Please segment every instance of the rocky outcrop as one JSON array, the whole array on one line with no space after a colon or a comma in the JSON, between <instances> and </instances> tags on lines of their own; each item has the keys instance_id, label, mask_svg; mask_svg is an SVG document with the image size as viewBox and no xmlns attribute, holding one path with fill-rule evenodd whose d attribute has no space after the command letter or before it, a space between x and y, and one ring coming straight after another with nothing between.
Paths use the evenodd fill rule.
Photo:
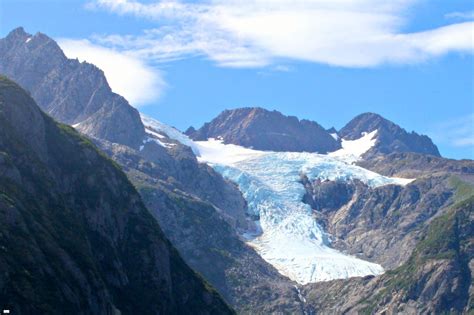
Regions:
<instances>
[{"instance_id":1,"label":"rocky outcrop","mask_svg":"<svg viewBox=\"0 0 474 315\"><path fill-rule=\"evenodd\" d=\"M473 261L474 176L470 173L473 161L457 161L410 153L395 153L381 158L380 162L373 165L376 169L385 171L386 175L418 174L419 178L405 187L393 185L371 188L359 181L309 181L304 175L300 178L307 191L304 201L312 207L316 219L333 236L332 243L334 247L359 257L379 263L387 270L384 275L325 282L306 285L301 291L306 300L305 311L310 314L332 314L336 313L357 314L436 314L440 313L467 314L473 311L474 291L472 283ZM406 163L398 158L407 155Z\"/></svg>"},{"instance_id":2,"label":"rocky outcrop","mask_svg":"<svg viewBox=\"0 0 474 315\"><path fill-rule=\"evenodd\" d=\"M234 313L215 290L186 265L178 253L163 234L157 223L145 207L138 193L118 166L101 154L92 143L68 126L56 123L36 106L32 98L16 84L2 77L0 81L0 180L0 223L2 227L0 234L0 306L16 314L230 314Z\"/></svg>"},{"instance_id":3,"label":"rocky outcrop","mask_svg":"<svg viewBox=\"0 0 474 315\"><path fill-rule=\"evenodd\" d=\"M338 149L340 145L325 129L315 122L307 120L301 120L292 116L285 116L277 111L269 111L262 108L241 108L232 110L226 110L210 122L205 124L199 129L189 128L185 133L195 140L206 140L209 138L217 138L221 139L226 143L230 143L260 150L278 151L309 152L327 153Z\"/></svg>"},{"instance_id":4,"label":"rocky outcrop","mask_svg":"<svg viewBox=\"0 0 474 315\"><path fill-rule=\"evenodd\" d=\"M474 195L457 203L442 215L434 219L429 226L423 231L421 239L407 262L395 269L381 276L332 281L307 285L302 291L306 299L307 304L306 313L329 314L339 313L352 314L470 314L474 311L474 293L472 281L474 261Z\"/></svg>"},{"instance_id":5,"label":"rocky outcrop","mask_svg":"<svg viewBox=\"0 0 474 315\"><path fill-rule=\"evenodd\" d=\"M396 185L388 185L372 188L357 180L347 182L341 181L304 181L307 193L304 199L312 208L317 221L324 226L333 237L332 245L341 250L364 259L379 263L386 269L392 269L398 267L408 259L420 238L420 234L432 218L443 212L453 201L457 178L445 175L420 178L404 187Z\"/></svg>"},{"instance_id":6,"label":"rocky outcrop","mask_svg":"<svg viewBox=\"0 0 474 315\"><path fill-rule=\"evenodd\" d=\"M414 132L409 133L399 126L377 114L373 113L365 113L355 117L338 132L338 136L347 140L354 140L359 138L365 133L369 133L377 129L376 140L376 144L365 155L366 159L378 154L388 154L396 152L411 152L431 155L439 157L440 153L430 138L424 135L420 135Z\"/></svg>"},{"instance_id":7,"label":"rocky outcrop","mask_svg":"<svg viewBox=\"0 0 474 315\"><path fill-rule=\"evenodd\" d=\"M137 148L141 143L145 135L144 128L136 109L130 106L124 98L112 92L102 71L93 65L85 62L81 63L77 60L68 59L54 40L41 33L33 35L28 34L21 28L17 28L8 34L6 38L0 39L0 73L8 76L17 82L28 91L39 106L47 113L57 120L70 125L74 125L76 129L87 135L126 145Z\"/></svg>"}]
</instances>

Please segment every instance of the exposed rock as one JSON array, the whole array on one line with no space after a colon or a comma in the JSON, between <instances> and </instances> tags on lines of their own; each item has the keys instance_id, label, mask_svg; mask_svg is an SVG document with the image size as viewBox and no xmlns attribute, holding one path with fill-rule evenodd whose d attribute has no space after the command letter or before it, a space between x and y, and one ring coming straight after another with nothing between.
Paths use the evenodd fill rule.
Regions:
<instances>
[{"instance_id":1,"label":"exposed rock","mask_svg":"<svg viewBox=\"0 0 474 315\"><path fill-rule=\"evenodd\" d=\"M0 196L0 271L0 307L17 314L232 314L233 312L215 290L186 265L178 253L166 238L156 222L145 207L139 195L119 167L100 153L92 143L68 126L56 123L39 109L25 91L11 81L0 77Z\"/></svg>"},{"instance_id":2,"label":"exposed rock","mask_svg":"<svg viewBox=\"0 0 474 315\"><path fill-rule=\"evenodd\" d=\"M375 146L365 154L365 158L380 154L389 154L395 152L411 152L440 156L438 149L433 143L430 138L424 135L420 135L414 132L409 133L399 126L377 114L373 113L365 113L355 117L338 132L339 136L347 140L354 140L359 138L365 133L369 133L377 129L376 139L377 139Z\"/></svg>"},{"instance_id":3,"label":"exposed rock","mask_svg":"<svg viewBox=\"0 0 474 315\"><path fill-rule=\"evenodd\" d=\"M325 129L315 122L307 120L298 120L298 118L291 116L285 116L277 111L269 111L262 108L241 108L232 110L226 110L210 122L205 124L197 131L193 128L189 128L186 133L190 137L195 140L206 140L209 138L222 138L224 142L243 146L259 150L305 152L315 152L324 153L339 149L340 145Z\"/></svg>"},{"instance_id":4,"label":"exposed rock","mask_svg":"<svg viewBox=\"0 0 474 315\"><path fill-rule=\"evenodd\" d=\"M388 185L372 188L357 180L346 182L322 181L304 182L307 193L304 200L314 209L315 217L333 237L333 246L339 249L362 258L379 263L386 269L392 269L398 267L408 259L420 238L420 234L433 217L437 216L453 203L453 196L456 188L453 182L455 178L448 175L442 176L421 178L404 187L396 185Z\"/></svg>"},{"instance_id":5,"label":"exposed rock","mask_svg":"<svg viewBox=\"0 0 474 315\"><path fill-rule=\"evenodd\" d=\"M0 40L0 73L8 76L17 82L28 91L42 109L58 121L68 124L73 125L84 134L137 148L141 143L145 135L144 128L136 109L130 106L124 98L112 92L102 71L93 65L85 62L81 63L77 60L67 59L62 51L55 41L42 33L38 33L33 36L25 32L21 27L10 32L7 37Z\"/></svg>"},{"instance_id":6,"label":"exposed rock","mask_svg":"<svg viewBox=\"0 0 474 315\"><path fill-rule=\"evenodd\" d=\"M474 311L472 273L472 264L474 256L474 197L470 197L452 207L444 214L438 217L424 230L422 238L406 263L396 269L378 277L357 278L312 284L305 286L302 291L307 301L306 313L329 314L340 313L351 314L470 314Z\"/></svg>"}]
</instances>

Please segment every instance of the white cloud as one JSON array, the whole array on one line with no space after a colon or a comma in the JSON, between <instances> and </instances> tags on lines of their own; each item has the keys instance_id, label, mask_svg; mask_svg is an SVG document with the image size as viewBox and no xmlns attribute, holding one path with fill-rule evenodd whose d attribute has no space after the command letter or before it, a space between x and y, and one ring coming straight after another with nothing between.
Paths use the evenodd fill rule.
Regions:
<instances>
[{"instance_id":1,"label":"white cloud","mask_svg":"<svg viewBox=\"0 0 474 315\"><path fill-rule=\"evenodd\" d=\"M473 113L447 121L434 126L433 131L429 132L435 141L439 143L444 144L455 147L470 147L474 148L474 113Z\"/></svg>"},{"instance_id":2,"label":"white cloud","mask_svg":"<svg viewBox=\"0 0 474 315\"><path fill-rule=\"evenodd\" d=\"M137 36L98 36L94 38L98 43L131 52L138 56L160 61L181 58L191 55L203 55L222 66L235 67L260 67L275 63L280 59L294 59L347 67L370 67L388 63L402 64L419 62L451 52L474 53L473 34L474 22L465 22L414 33L404 33L400 31L408 22L405 17L411 6L417 0L394 0L390 1L370 0L229 0L225 1L219 0L192 3L173 1L157 1L153 3L144 3L133 0L96 0L88 6L94 9L104 9L122 15L131 15L154 21L161 26Z\"/></svg>"},{"instance_id":3,"label":"white cloud","mask_svg":"<svg viewBox=\"0 0 474 315\"><path fill-rule=\"evenodd\" d=\"M89 40L58 39L58 43L68 58L77 58L81 61L86 61L95 65L103 71L112 90L126 98L135 107L148 104L158 99L166 86L166 84L158 70L151 67L146 64L138 58L129 54L92 44Z\"/></svg>"}]
</instances>

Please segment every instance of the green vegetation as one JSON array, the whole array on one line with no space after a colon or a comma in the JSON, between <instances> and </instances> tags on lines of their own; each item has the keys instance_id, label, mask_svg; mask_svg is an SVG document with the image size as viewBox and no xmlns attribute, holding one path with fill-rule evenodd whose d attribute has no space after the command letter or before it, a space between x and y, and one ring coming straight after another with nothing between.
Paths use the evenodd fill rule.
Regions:
<instances>
[{"instance_id":1,"label":"green vegetation","mask_svg":"<svg viewBox=\"0 0 474 315\"><path fill-rule=\"evenodd\" d=\"M467 183L456 176L452 176L450 179L450 184L455 190L455 198L456 202L458 202L466 199L474 195L474 185Z\"/></svg>"}]
</instances>

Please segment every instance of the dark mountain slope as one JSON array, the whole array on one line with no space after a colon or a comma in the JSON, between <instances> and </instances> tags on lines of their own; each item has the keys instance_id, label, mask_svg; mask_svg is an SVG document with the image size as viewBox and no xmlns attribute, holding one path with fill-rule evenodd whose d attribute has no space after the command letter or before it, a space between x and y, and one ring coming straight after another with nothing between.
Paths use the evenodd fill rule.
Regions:
<instances>
[{"instance_id":1,"label":"dark mountain slope","mask_svg":"<svg viewBox=\"0 0 474 315\"><path fill-rule=\"evenodd\" d=\"M130 106L124 98L112 92L102 71L93 65L76 60L68 59L54 40L41 33L33 35L28 34L21 28L17 28L8 34L6 38L0 39L0 73L10 77L31 93L37 104L46 112L58 121L72 125L77 129L87 135L134 147L138 147L142 143L145 133L137 110Z\"/></svg>"},{"instance_id":2,"label":"dark mountain slope","mask_svg":"<svg viewBox=\"0 0 474 315\"><path fill-rule=\"evenodd\" d=\"M164 236L156 222L148 212L134 188L116 165L99 153L91 143L67 126L58 124L41 112L32 99L17 85L2 77L0 83L0 220L2 227L0 235L0 305L16 314L134 314L228 314L233 313L215 291L210 287L186 265Z\"/></svg>"},{"instance_id":3,"label":"dark mountain slope","mask_svg":"<svg viewBox=\"0 0 474 315\"><path fill-rule=\"evenodd\" d=\"M195 140L205 140L209 138L222 138L224 142L249 147L260 150L301 152L303 151L324 153L338 149L340 145L325 129L315 122L307 120L298 120L298 118L290 116L285 116L277 111L269 111L262 108L241 108L237 109L224 111L210 122L205 124L198 130L191 128L187 130L186 134Z\"/></svg>"},{"instance_id":4,"label":"dark mountain slope","mask_svg":"<svg viewBox=\"0 0 474 315\"><path fill-rule=\"evenodd\" d=\"M365 132L369 133L377 129L376 139L377 139L375 146L365 154L365 158L371 156L378 154L388 154L396 152L412 152L431 155L439 157L440 153L429 137L424 135L420 135L414 132L409 133L399 126L377 114L371 113L364 113L357 116L348 123L338 133L339 137L349 140L354 140L360 138Z\"/></svg>"}]
</instances>

